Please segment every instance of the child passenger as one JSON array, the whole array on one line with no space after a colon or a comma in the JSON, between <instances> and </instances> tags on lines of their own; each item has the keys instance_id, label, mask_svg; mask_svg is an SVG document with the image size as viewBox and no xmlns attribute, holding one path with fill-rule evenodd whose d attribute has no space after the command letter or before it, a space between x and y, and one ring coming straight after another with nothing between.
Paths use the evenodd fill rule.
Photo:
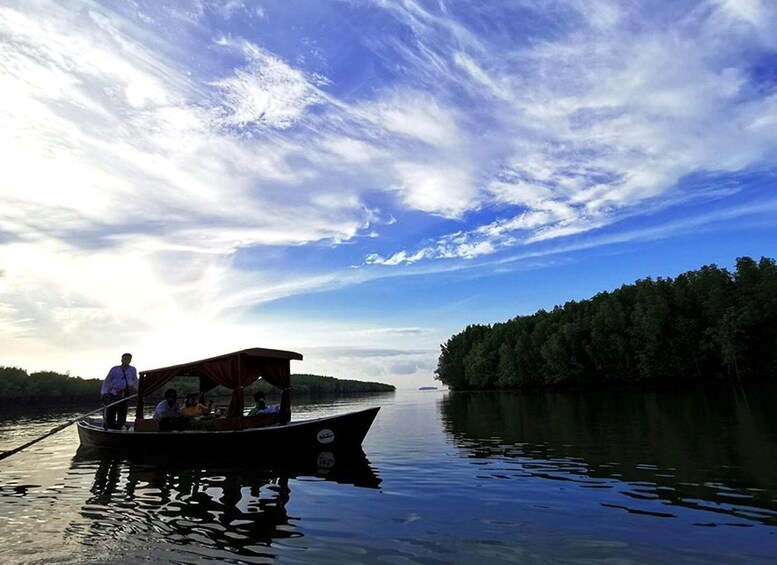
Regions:
<instances>
[{"instance_id":1,"label":"child passenger","mask_svg":"<svg viewBox=\"0 0 777 565\"><path fill-rule=\"evenodd\" d=\"M203 405L200 401L198 393L191 393L186 396L185 406L181 408L180 412L182 416L189 417L199 417L210 413L210 406Z\"/></svg>"},{"instance_id":2,"label":"child passenger","mask_svg":"<svg viewBox=\"0 0 777 565\"><path fill-rule=\"evenodd\" d=\"M249 411L248 415L251 416L257 415L266 409L265 399L263 391L258 391L253 395L255 402L255 406Z\"/></svg>"}]
</instances>

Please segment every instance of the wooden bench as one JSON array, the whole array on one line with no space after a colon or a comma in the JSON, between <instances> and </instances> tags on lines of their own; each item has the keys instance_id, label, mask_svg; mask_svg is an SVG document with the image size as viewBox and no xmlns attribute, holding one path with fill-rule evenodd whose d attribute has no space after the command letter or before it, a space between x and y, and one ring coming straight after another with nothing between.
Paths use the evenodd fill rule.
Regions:
<instances>
[{"instance_id":1,"label":"wooden bench","mask_svg":"<svg viewBox=\"0 0 777 565\"><path fill-rule=\"evenodd\" d=\"M160 429L160 421L153 419L143 419L135 420L134 428L136 432L155 432L191 429L196 430L210 430L223 431L249 429L264 427L281 423L283 419L281 412L230 418L208 418L196 421L183 418L173 418L163 423ZM191 422L192 426L186 426L187 422Z\"/></svg>"},{"instance_id":2,"label":"wooden bench","mask_svg":"<svg viewBox=\"0 0 777 565\"><path fill-rule=\"evenodd\" d=\"M135 419L134 430L137 432L159 432L159 421L152 419Z\"/></svg>"},{"instance_id":3,"label":"wooden bench","mask_svg":"<svg viewBox=\"0 0 777 565\"><path fill-rule=\"evenodd\" d=\"M281 423L283 419L281 413L277 412L276 413L262 414L257 415L232 418L219 418L214 420L214 430L237 430L257 428Z\"/></svg>"}]
</instances>

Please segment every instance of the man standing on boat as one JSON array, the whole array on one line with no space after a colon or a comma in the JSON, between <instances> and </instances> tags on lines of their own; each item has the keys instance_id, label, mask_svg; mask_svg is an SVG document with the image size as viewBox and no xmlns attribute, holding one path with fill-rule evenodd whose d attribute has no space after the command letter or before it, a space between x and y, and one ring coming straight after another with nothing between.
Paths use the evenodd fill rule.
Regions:
<instances>
[{"instance_id":1,"label":"man standing on boat","mask_svg":"<svg viewBox=\"0 0 777 565\"><path fill-rule=\"evenodd\" d=\"M121 358L121 365L112 367L103 382L101 393L104 405L108 405L137 392L138 388L138 378L136 368L130 365L132 358L131 353L124 353ZM122 429L126 423L127 411L127 401L114 406L106 407L104 411L104 428L109 429Z\"/></svg>"}]
</instances>

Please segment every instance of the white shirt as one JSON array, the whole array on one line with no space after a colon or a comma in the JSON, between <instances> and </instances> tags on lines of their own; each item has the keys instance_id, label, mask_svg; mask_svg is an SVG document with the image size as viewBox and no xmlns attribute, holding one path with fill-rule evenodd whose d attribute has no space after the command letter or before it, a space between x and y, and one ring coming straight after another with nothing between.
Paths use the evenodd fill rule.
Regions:
<instances>
[{"instance_id":1,"label":"white shirt","mask_svg":"<svg viewBox=\"0 0 777 565\"><path fill-rule=\"evenodd\" d=\"M168 404L167 400L162 400L156 407L153 416L154 419L158 420L164 417L175 417L180 416L180 408L178 404L174 403L172 407Z\"/></svg>"},{"instance_id":2,"label":"white shirt","mask_svg":"<svg viewBox=\"0 0 777 565\"><path fill-rule=\"evenodd\" d=\"M136 369L132 366L128 366L125 370L119 365L111 368L102 385L101 391L101 395L110 394L116 396L120 396L124 393L126 388L128 394L138 391L138 378Z\"/></svg>"}]
</instances>

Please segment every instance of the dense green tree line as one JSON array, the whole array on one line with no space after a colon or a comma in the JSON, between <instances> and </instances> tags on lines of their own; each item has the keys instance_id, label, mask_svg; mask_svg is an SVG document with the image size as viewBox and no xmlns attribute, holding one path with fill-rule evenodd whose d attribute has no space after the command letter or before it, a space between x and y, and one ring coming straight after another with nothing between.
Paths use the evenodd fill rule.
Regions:
<instances>
[{"instance_id":1,"label":"dense green tree line","mask_svg":"<svg viewBox=\"0 0 777 565\"><path fill-rule=\"evenodd\" d=\"M84 379L60 373L45 371L29 373L21 368L0 366L0 403L28 402L50 402L99 401L102 379ZM395 387L387 384L339 379L333 377L301 374L292 376L292 392L302 394L339 394L394 391ZM163 388L173 387L183 393L196 391L199 385L198 379L179 377ZM262 379L247 388L247 394L251 394L260 388L270 394L278 391ZM209 392L209 396L228 396L232 393L222 386ZM156 395L161 396L162 390Z\"/></svg>"},{"instance_id":2,"label":"dense green tree line","mask_svg":"<svg viewBox=\"0 0 777 565\"><path fill-rule=\"evenodd\" d=\"M303 374L291 374L291 388L293 394L344 394L386 392L396 391L394 386L381 383L342 379L326 376ZM199 385L198 379L183 377L177 377L163 388L176 388L180 395L189 392L196 392ZM250 403L250 396L259 389L269 396L280 395L280 390L266 381L260 379L247 387L244 392L247 404ZM231 391L224 386L218 386L207 393L209 397L227 397L231 396ZM162 394L161 390L158 394Z\"/></svg>"},{"instance_id":3,"label":"dense green tree line","mask_svg":"<svg viewBox=\"0 0 777 565\"><path fill-rule=\"evenodd\" d=\"M759 262L745 256L738 259L735 273L712 265L680 275L674 279L645 279L579 302L569 302L548 312L544 310L494 325L472 325L443 344L436 372L437 378L452 389L501 389L541 386L625 383L650 380L667 382L775 377L777 370L777 266L774 259L762 258Z\"/></svg>"},{"instance_id":4,"label":"dense green tree line","mask_svg":"<svg viewBox=\"0 0 777 565\"><path fill-rule=\"evenodd\" d=\"M346 394L376 392L390 392L395 391L395 387L387 384L335 378L330 376L325 376L305 374L292 374L291 379L292 392L296 394ZM279 390L265 381L261 380L257 384L265 393Z\"/></svg>"},{"instance_id":5,"label":"dense green tree line","mask_svg":"<svg viewBox=\"0 0 777 565\"><path fill-rule=\"evenodd\" d=\"M55 399L61 402L67 402L99 399L100 394L101 381L96 379L84 379L60 373L48 371L33 372L29 374L22 368L0 366L0 402L9 403L22 402L41 402Z\"/></svg>"}]
</instances>

